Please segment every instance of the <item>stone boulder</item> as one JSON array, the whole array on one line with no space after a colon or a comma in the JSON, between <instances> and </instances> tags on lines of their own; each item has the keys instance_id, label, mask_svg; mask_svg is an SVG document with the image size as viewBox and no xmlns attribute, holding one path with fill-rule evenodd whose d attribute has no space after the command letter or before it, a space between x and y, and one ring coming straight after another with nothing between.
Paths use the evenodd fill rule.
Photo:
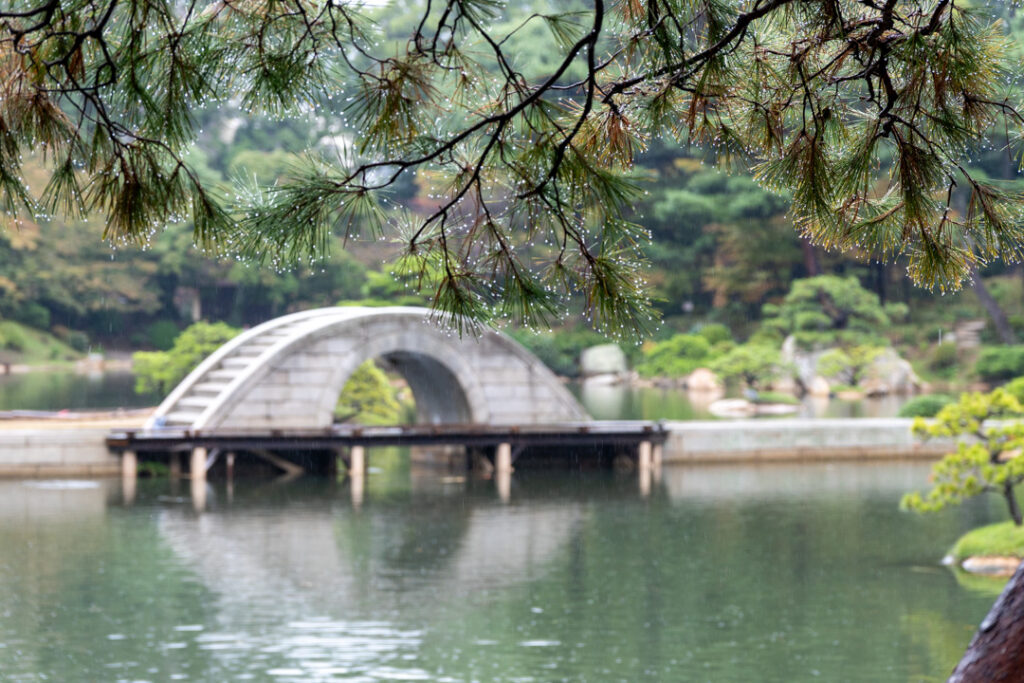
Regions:
<instances>
[{"instance_id":1,"label":"stone boulder","mask_svg":"<svg viewBox=\"0 0 1024 683\"><path fill-rule=\"evenodd\" d=\"M812 396L827 397L831 395L831 387L828 381L824 378L820 376L814 376L809 384L805 385L807 389L807 393Z\"/></svg>"},{"instance_id":2,"label":"stone boulder","mask_svg":"<svg viewBox=\"0 0 1024 683\"><path fill-rule=\"evenodd\" d=\"M908 361L904 359L890 347L884 349L871 362L860 385L860 390L867 395L875 396L893 393L904 394L919 392L922 384ZM826 348L802 349L798 347L794 338L790 335L783 343L781 351L783 362L792 366L797 382L804 387L807 393L814 395L827 395L827 379L820 377L817 372L819 359L830 350Z\"/></svg>"},{"instance_id":3,"label":"stone boulder","mask_svg":"<svg viewBox=\"0 0 1024 683\"><path fill-rule=\"evenodd\" d=\"M689 375L686 381L686 387L688 391L699 392L717 392L721 390L722 386L720 381L716 374L709 369L705 368L698 368Z\"/></svg>"},{"instance_id":4,"label":"stone boulder","mask_svg":"<svg viewBox=\"0 0 1024 683\"><path fill-rule=\"evenodd\" d=\"M580 369L582 377L587 378L605 375L624 376L628 373L628 365L626 357L621 348L615 344L604 344L584 349L580 355Z\"/></svg>"},{"instance_id":5,"label":"stone boulder","mask_svg":"<svg viewBox=\"0 0 1024 683\"><path fill-rule=\"evenodd\" d=\"M784 341L781 348L781 354L782 364L791 366L793 375L797 382L810 393L812 385L817 375L818 360L829 349L802 349L798 346L794 337L790 335Z\"/></svg>"},{"instance_id":6,"label":"stone boulder","mask_svg":"<svg viewBox=\"0 0 1024 683\"><path fill-rule=\"evenodd\" d=\"M908 360L903 359L893 348L886 348L872 361L861 386L868 395L879 395L887 393L906 394L916 393L920 390L922 382L916 374Z\"/></svg>"}]
</instances>

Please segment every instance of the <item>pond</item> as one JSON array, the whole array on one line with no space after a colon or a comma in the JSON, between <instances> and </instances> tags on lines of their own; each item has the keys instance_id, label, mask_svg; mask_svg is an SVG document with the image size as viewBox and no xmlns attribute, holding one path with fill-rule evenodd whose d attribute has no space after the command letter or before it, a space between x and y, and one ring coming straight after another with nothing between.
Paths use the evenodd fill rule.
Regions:
<instances>
[{"instance_id":1,"label":"pond","mask_svg":"<svg viewBox=\"0 0 1024 683\"><path fill-rule=\"evenodd\" d=\"M998 509L980 503L925 518L900 512L896 506L900 493L925 481L927 465L906 463L668 468L646 498L632 476L612 473L516 472L509 501L503 504L491 481L411 469L406 460L371 456L372 469L360 502L354 503L347 483L323 480L211 482L204 513L191 509L187 482L143 480L131 505L114 481L0 481L0 670L5 680L514 681L943 681L993 600L995 587L965 588L937 561L962 531L998 516Z\"/></svg>"},{"instance_id":2,"label":"pond","mask_svg":"<svg viewBox=\"0 0 1024 683\"><path fill-rule=\"evenodd\" d=\"M11 410L94 410L147 407L156 405L163 397L150 393L139 394L134 391L135 379L131 371L86 373L69 371L56 371L0 375L0 411Z\"/></svg>"}]
</instances>

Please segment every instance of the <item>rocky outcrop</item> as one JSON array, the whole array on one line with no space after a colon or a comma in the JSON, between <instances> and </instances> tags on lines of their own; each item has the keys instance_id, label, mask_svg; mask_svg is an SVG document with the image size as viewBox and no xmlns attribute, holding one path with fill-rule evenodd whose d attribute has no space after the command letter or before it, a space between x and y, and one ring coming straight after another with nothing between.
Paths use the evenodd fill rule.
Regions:
<instances>
[{"instance_id":1,"label":"rocky outcrop","mask_svg":"<svg viewBox=\"0 0 1024 683\"><path fill-rule=\"evenodd\" d=\"M628 365L626 357L621 348L615 344L604 344L584 349L581 353L580 360L581 376L586 379L601 376L625 377L628 373Z\"/></svg>"},{"instance_id":2,"label":"rocky outcrop","mask_svg":"<svg viewBox=\"0 0 1024 683\"><path fill-rule=\"evenodd\" d=\"M869 396L892 394L907 394L919 392L923 383L913 370L911 364L890 347L882 350L871 362L859 387L860 391ZM801 349L791 335L784 342L781 349L783 362L790 365L793 369L794 378L807 393L814 395L828 395L830 382L818 374L818 364L822 356L830 350L826 348Z\"/></svg>"},{"instance_id":3,"label":"rocky outcrop","mask_svg":"<svg viewBox=\"0 0 1024 683\"><path fill-rule=\"evenodd\" d=\"M919 392L922 383L909 362L902 358L893 348L886 348L873 360L866 374L866 378L861 384L863 391L868 395L879 395L892 393L901 394L909 394Z\"/></svg>"},{"instance_id":4,"label":"rocky outcrop","mask_svg":"<svg viewBox=\"0 0 1024 683\"><path fill-rule=\"evenodd\" d=\"M687 378L685 384L688 391L697 392L717 392L722 390L722 383L716 374L707 368L698 368L691 373Z\"/></svg>"}]
</instances>

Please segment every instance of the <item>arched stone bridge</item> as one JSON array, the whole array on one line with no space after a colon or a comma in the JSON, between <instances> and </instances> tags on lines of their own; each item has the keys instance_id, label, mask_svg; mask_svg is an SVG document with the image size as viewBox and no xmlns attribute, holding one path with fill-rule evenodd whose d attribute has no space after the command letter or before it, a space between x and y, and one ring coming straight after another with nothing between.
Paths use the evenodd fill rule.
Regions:
<instances>
[{"instance_id":1,"label":"arched stone bridge","mask_svg":"<svg viewBox=\"0 0 1024 683\"><path fill-rule=\"evenodd\" d=\"M286 315L246 331L216 350L173 390L146 425L150 428L164 426L195 430L218 428L318 428L331 426L337 398L351 373L365 360L381 358L406 379L413 393L420 423L534 424L590 419L573 397L541 362L518 344L495 330L486 329L476 336L459 337L431 323L429 310L409 307L372 308L333 307Z\"/></svg>"}]
</instances>

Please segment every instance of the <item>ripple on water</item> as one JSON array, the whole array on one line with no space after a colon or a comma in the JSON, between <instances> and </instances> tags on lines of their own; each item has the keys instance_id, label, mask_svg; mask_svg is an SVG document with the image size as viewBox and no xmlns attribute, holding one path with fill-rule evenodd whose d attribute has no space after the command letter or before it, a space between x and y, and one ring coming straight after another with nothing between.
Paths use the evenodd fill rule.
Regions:
<instances>
[{"instance_id":1,"label":"ripple on water","mask_svg":"<svg viewBox=\"0 0 1024 683\"><path fill-rule=\"evenodd\" d=\"M528 640L526 641L522 641L517 644L521 647L528 647L532 648L543 647L557 647L561 645L561 642L557 640Z\"/></svg>"},{"instance_id":2,"label":"ripple on water","mask_svg":"<svg viewBox=\"0 0 1024 683\"><path fill-rule=\"evenodd\" d=\"M99 488L100 483L96 481L82 480L40 480L36 481L27 481L22 483L23 486L30 488L50 490L73 490L94 489Z\"/></svg>"}]
</instances>

